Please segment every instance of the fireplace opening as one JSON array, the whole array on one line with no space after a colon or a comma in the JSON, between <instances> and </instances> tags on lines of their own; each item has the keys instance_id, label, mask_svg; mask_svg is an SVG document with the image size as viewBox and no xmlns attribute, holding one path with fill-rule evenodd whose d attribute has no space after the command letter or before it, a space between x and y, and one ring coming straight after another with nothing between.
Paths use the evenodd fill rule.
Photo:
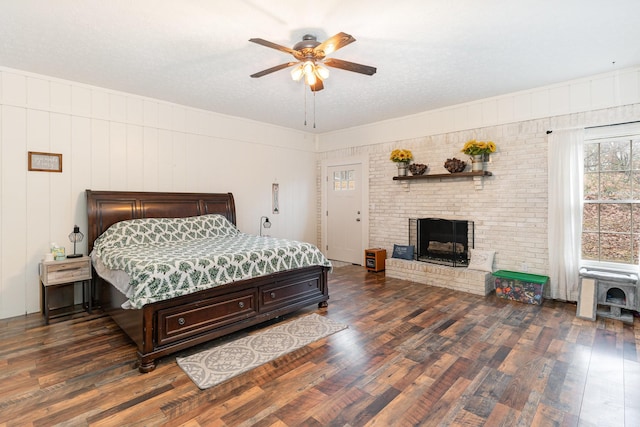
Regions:
<instances>
[{"instance_id":1,"label":"fireplace opening","mask_svg":"<svg viewBox=\"0 0 640 427\"><path fill-rule=\"evenodd\" d=\"M474 221L460 220L451 220L439 218L410 218L409 223L409 244L415 246L414 258L415 260L456 267L466 267L469 262L469 248L474 248Z\"/></svg>"}]
</instances>

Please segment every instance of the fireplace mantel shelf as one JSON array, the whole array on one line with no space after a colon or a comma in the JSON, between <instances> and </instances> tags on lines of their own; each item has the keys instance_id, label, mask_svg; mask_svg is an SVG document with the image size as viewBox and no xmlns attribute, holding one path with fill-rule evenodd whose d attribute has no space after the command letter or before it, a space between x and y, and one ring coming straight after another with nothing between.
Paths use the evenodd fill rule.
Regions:
<instances>
[{"instance_id":1,"label":"fireplace mantel shelf","mask_svg":"<svg viewBox=\"0 0 640 427\"><path fill-rule=\"evenodd\" d=\"M474 172L463 172L457 173L435 174L418 175L408 176L394 176L392 180L400 180L402 181L409 180L440 179L460 178L465 177L475 177L492 176L492 173L488 171L478 171Z\"/></svg>"}]
</instances>

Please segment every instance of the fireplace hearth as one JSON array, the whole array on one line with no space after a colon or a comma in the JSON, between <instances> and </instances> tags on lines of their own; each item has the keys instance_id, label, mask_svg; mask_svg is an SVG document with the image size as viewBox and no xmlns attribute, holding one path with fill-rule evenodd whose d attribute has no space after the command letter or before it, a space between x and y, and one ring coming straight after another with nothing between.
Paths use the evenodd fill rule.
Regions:
<instances>
[{"instance_id":1,"label":"fireplace hearth","mask_svg":"<svg viewBox=\"0 0 640 427\"><path fill-rule=\"evenodd\" d=\"M466 267L469 262L469 249L474 247L474 222L465 220L453 220L438 218L410 218L409 223L409 244L415 246L414 260L456 267Z\"/></svg>"}]
</instances>

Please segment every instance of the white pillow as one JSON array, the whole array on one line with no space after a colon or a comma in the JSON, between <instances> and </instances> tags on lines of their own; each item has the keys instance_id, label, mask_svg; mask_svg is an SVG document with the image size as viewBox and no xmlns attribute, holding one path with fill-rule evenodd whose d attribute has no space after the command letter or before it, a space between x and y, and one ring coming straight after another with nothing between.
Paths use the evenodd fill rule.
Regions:
<instances>
[{"instance_id":1,"label":"white pillow","mask_svg":"<svg viewBox=\"0 0 640 427\"><path fill-rule=\"evenodd\" d=\"M493 263L495 251L480 250L474 249L470 249L470 254L471 258L468 267L470 269L489 272L492 273L493 271Z\"/></svg>"}]
</instances>

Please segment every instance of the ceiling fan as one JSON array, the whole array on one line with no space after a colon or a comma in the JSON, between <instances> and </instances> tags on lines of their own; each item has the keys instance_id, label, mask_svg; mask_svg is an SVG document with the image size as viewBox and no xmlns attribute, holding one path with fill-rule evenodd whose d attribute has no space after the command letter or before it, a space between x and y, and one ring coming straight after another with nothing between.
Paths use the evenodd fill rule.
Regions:
<instances>
[{"instance_id":1,"label":"ceiling fan","mask_svg":"<svg viewBox=\"0 0 640 427\"><path fill-rule=\"evenodd\" d=\"M253 79L293 66L291 73L293 79L297 81L304 77L306 83L314 93L324 88L323 82L329 75L329 71L326 66L373 76L377 72L376 68L369 66L333 58L327 58L327 56L339 49L357 40L349 34L341 32L320 43L315 36L308 34L303 36L302 40L290 48L259 38L251 38L249 41L290 54L298 61L287 62L264 70L251 75Z\"/></svg>"}]
</instances>

